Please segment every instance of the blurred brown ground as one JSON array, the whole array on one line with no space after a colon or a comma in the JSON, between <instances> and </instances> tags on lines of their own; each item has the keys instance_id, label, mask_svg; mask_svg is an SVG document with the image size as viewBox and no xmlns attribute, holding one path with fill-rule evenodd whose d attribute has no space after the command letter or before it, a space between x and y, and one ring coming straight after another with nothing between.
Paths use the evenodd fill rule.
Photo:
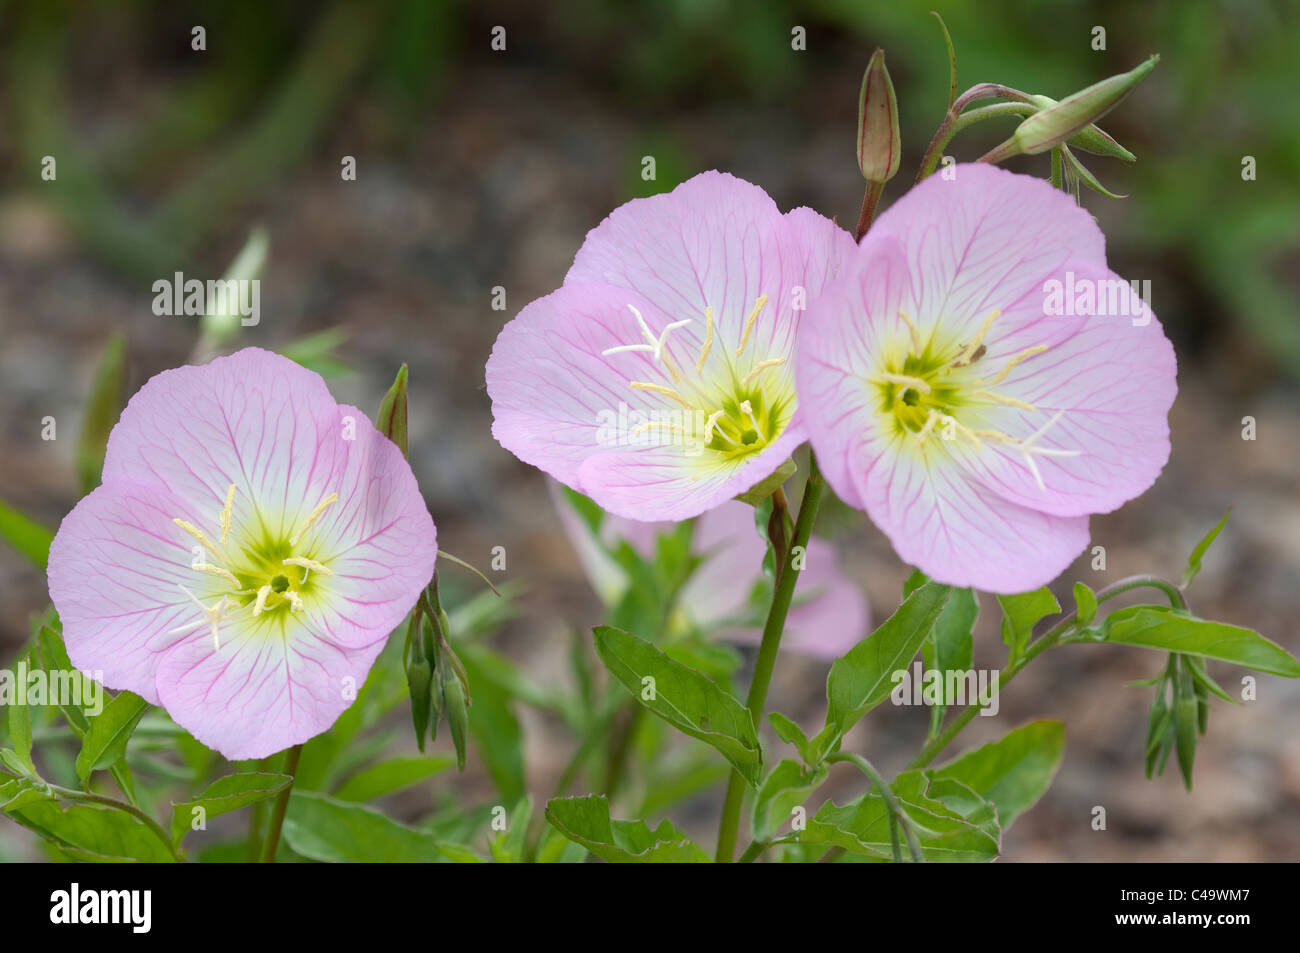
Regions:
<instances>
[{"instance_id":1,"label":"blurred brown ground","mask_svg":"<svg viewBox=\"0 0 1300 953\"><path fill-rule=\"evenodd\" d=\"M626 197L646 138L644 124L598 89L523 56L470 59L447 83L433 121L399 148L366 149L386 139L388 121L367 95L351 95L307 159L223 228L202 254L203 274L218 274L255 222L271 228L270 264L263 280L262 321L242 342L275 347L309 331L340 325L351 333L343 354L360 372L331 385L339 399L373 409L401 361L410 363L411 459L447 549L484 564L492 546L507 546L510 577L527 580L525 611L496 641L539 679L560 678L567 626L596 623L600 611L561 532L540 476L493 442L482 368L500 326L528 301L557 287L586 231ZM1297 860L1300 851L1300 682L1259 675L1259 700L1236 708L1215 701L1209 734L1198 749L1195 792L1185 793L1173 768L1155 782L1141 777L1148 690L1123 686L1160 669L1160 655L1077 645L1048 653L1006 690L999 718L977 718L958 748L983 742L1032 717L1059 717L1068 725L1065 762L1048 796L1007 835L1006 860ZM1137 571L1177 577L1192 546L1230 505L1234 513L1190 596L1201 615L1253 627L1298 653L1300 645L1300 401L1256 347L1228 324L1205 338L1174 272L1157 273L1155 307L1180 353L1180 395L1172 413L1173 457L1154 489L1118 512L1093 520L1093 540L1107 548L1108 571L1094 574L1084 559L1062 578L1100 586ZM30 184L0 195L0 497L54 526L76 499L72 446L96 355L113 328L128 334L133 391L152 374L185 361L195 341L194 319L154 317L148 280L127 280L90 258ZM850 155L855 94L863 55L818 66L817 94L795 104L680 103L658 121L689 147L695 169L721 167L764 186L783 208L804 203L850 224L856 217L861 182ZM879 620L897 603L905 571L879 532L859 517L831 527L851 573L869 592ZM26 634L25 618L46 604L43 577L0 546L0 659L6 664ZM924 713L883 707L849 741L887 771L901 769L924 733ZM824 668L785 656L771 703L810 722L822 713ZM1133 221L1141 193L1122 203L1087 197L1110 240L1112 265L1123 275L1142 257ZM546 790L569 752L571 741L544 719L528 716L530 787ZM985 597L975 664L995 668L1002 656L990 599ZM713 797L680 812L686 826L710 830L718 807ZM339 156L357 155L358 182L339 181ZM58 419L59 440L42 443L39 423L46 414ZM128 64L107 98L141 80ZM1093 805L1107 808L1108 831L1090 829ZM507 312L488 307L496 284L508 290ZM1245 414L1258 420L1258 440L1240 439ZM1240 673L1211 666L1231 692ZM905 151L904 168L915 168L919 142ZM83 88L82 111L90 112L97 92ZM842 797L858 782L838 773ZM461 783L487 791L478 775Z\"/></svg>"}]
</instances>

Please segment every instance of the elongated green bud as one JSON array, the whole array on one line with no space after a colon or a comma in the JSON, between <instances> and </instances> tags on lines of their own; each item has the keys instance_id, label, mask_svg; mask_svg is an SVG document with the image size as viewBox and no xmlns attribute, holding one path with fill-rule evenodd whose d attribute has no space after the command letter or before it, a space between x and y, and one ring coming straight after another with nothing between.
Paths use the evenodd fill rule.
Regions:
<instances>
[{"instance_id":1,"label":"elongated green bud","mask_svg":"<svg viewBox=\"0 0 1300 953\"><path fill-rule=\"evenodd\" d=\"M1026 119L1017 129L1014 136L1024 154L1038 154L1058 145L1106 114L1127 96L1159 62L1159 55L1154 55L1130 72L1113 76L1076 93Z\"/></svg>"},{"instance_id":2,"label":"elongated green bud","mask_svg":"<svg viewBox=\"0 0 1300 953\"><path fill-rule=\"evenodd\" d=\"M1154 55L1133 70L1106 79L1042 109L1024 120L1012 136L981 159L986 162L996 162L1017 155L1042 153L1072 138L1119 104L1145 77L1159 61L1159 55ZM1097 148L1105 148L1104 141L1089 135L1089 143Z\"/></svg>"}]
</instances>

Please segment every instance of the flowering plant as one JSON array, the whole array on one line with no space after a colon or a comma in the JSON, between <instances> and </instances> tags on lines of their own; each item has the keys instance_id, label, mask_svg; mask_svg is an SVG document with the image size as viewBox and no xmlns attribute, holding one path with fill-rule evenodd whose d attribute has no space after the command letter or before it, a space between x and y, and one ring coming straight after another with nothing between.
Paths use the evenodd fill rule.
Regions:
<instances>
[{"instance_id":1,"label":"flowering plant","mask_svg":"<svg viewBox=\"0 0 1300 953\"><path fill-rule=\"evenodd\" d=\"M1004 832L1045 794L1064 755L1065 725L1036 719L956 756L949 750L972 720L1000 713L1000 693L1039 655L1062 646L1125 645L1161 656L1143 754L1148 778L1173 758L1189 790L1213 700L1239 701L1210 675L1211 662L1294 679L1300 660L1254 630L1196 616L1187 593L1227 516L1194 547L1178 580L1139 574L1099 587L1066 576L1091 545L1090 520L1137 499L1158 480L1170 456L1169 414L1178 392L1177 359L1147 296L1111 269L1101 228L1082 205L1082 188L1109 195L1078 156L1135 157L1095 124L1155 69L1157 58L1059 100L985 82L959 94L951 42L947 108L910 187L879 209L901 166L898 103L882 50L871 56L861 85L855 150L866 187L855 232L804 206L783 212L760 186L715 170L617 208L588 234L558 288L528 304L501 328L484 370L496 442L545 475L564 535L601 607L602 623L576 633L563 654L513 579L502 585L441 548L408 456L408 369L404 364L374 416L334 399L309 347L233 349L234 312L209 311L193 363L156 374L121 408L122 350L107 353L80 462L85 492L54 532L0 507L0 534L46 571L51 606L36 618L15 679L1 678L0 810L60 859L535 862L990 861L1004 854ZM816 522L832 506L875 524L910 573L896 609L868 604L844 534ZM906 763L886 773L857 725L885 703L926 708L924 738ZM495 790L488 804L460 802L450 790L403 820L395 797L471 761ZM565 736L573 754L540 795L520 707ZM944 154L964 129L1011 116L1015 132L972 163ZM825 677L825 702L808 721L768 706L811 673ZM489 632L525 614L526 662L486 644ZM675 823L662 816L689 799L715 796L716 824ZM998 167L1003 160L1049 153L1048 180ZM251 279L266 253L259 238L239 257L229 280ZM994 613L1002 644L976 646L980 614ZM856 770L844 804L829 777L837 764ZM470 575L439 581L439 561L477 573ZM974 667L990 649L1006 654L996 670ZM1140 592L1154 600L1116 608L1112 600Z\"/></svg>"}]
</instances>

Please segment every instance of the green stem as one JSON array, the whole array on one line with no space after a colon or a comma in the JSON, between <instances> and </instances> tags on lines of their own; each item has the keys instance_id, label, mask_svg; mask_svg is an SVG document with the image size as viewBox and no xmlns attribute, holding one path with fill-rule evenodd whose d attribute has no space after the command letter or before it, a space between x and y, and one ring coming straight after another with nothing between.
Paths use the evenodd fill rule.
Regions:
<instances>
[{"instance_id":1,"label":"green stem","mask_svg":"<svg viewBox=\"0 0 1300 953\"><path fill-rule=\"evenodd\" d=\"M868 181L865 190L855 235L855 240L859 242L869 229L874 218L876 208L884 188L884 183Z\"/></svg>"},{"instance_id":2,"label":"green stem","mask_svg":"<svg viewBox=\"0 0 1300 953\"><path fill-rule=\"evenodd\" d=\"M1031 661L1048 648L1059 643L1069 630L1076 625L1078 614L1076 609L1067 614L1027 648L1017 660L999 673L998 688L999 692ZM1140 575L1126 578L1096 592L1099 605L1123 593L1140 588L1154 588L1163 592L1175 608L1187 608L1181 590L1164 580L1153 576ZM936 737L927 743L909 765L909 770L926 767L958 735L983 708L979 703L967 707Z\"/></svg>"},{"instance_id":3,"label":"green stem","mask_svg":"<svg viewBox=\"0 0 1300 953\"><path fill-rule=\"evenodd\" d=\"M625 716L614 719L614 727L606 767L603 790L612 803L625 773L631 743L641 722L645 708L638 704L631 707Z\"/></svg>"},{"instance_id":4,"label":"green stem","mask_svg":"<svg viewBox=\"0 0 1300 953\"><path fill-rule=\"evenodd\" d=\"M891 845L894 862L901 863L902 859L898 836L898 827L901 823L906 839L911 860L915 863L924 862L924 856L909 817L902 812L891 788L867 759L854 753L846 752L838 752L825 759L830 763L842 762L854 764L862 771L879 791L889 813L891 829Z\"/></svg>"},{"instance_id":5,"label":"green stem","mask_svg":"<svg viewBox=\"0 0 1300 953\"><path fill-rule=\"evenodd\" d=\"M812 531L824 485L814 456L810 454L810 471L797 519L792 543L781 555L771 604L763 633L746 703L756 730L760 725L782 635L799 573L789 564L795 547L806 548ZM733 859L746 783L738 771L732 770L727 789L719 831L716 859L720 862L729 862Z\"/></svg>"},{"instance_id":6,"label":"green stem","mask_svg":"<svg viewBox=\"0 0 1300 953\"><path fill-rule=\"evenodd\" d=\"M983 84L969 90L955 101L937 130L924 155L915 182L919 182L934 172L942 156L943 150L957 133L980 121L1010 115L1025 117L1038 111L1027 95L1018 91L992 84ZM1009 100L974 109L966 113L962 112L966 105L974 100L988 98Z\"/></svg>"},{"instance_id":7,"label":"green stem","mask_svg":"<svg viewBox=\"0 0 1300 953\"><path fill-rule=\"evenodd\" d=\"M303 745L299 744L290 749L284 772L291 777L289 784L277 795L261 858L262 863L273 863L276 857L283 823L302 753Z\"/></svg>"},{"instance_id":8,"label":"green stem","mask_svg":"<svg viewBox=\"0 0 1300 953\"><path fill-rule=\"evenodd\" d=\"M124 811L134 816L151 829L154 834L167 845L176 859L181 859L173 846L172 838L146 813L132 804L92 792L83 792L53 784L47 784L48 789L62 799L84 803L100 804Z\"/></svg>"},{"instance_id":9,"label":"green stem","mask_svg":"<svg viewBox=\"0 0 1300 953\"><path fill-rule=\"evenodd\" d=\"M1062 156L1060 148L1053 148L1051 151L1051 166L1050 181L1052 186L1057 189L1063 189Z\"/></svg>"},{"instance_id":10,"label":"green stem","mask_svg":"<svg viewBox=\"0 0 1300 953\"><path fill-rule=\"evenodd\" d=\"M753 840L739 858L737 863L752 863L766 850L772 845L772 841L767 841Z\"/></svg>"}]
</instances>

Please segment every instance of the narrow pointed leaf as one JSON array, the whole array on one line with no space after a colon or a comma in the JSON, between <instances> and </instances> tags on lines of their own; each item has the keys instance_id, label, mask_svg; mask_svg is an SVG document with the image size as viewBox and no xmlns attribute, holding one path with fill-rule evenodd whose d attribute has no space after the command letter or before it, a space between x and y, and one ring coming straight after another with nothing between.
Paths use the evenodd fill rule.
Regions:
<instances>
[{"instance_id":1,"label":"narrow pointed leaf","mask_svg":"<svg viewBox=\"0 0 1300 953\"><path fill-rule=\"evenodd\" d=\"M594 631L597 654L612 674L647 708L682 732L706 742L719 750L754 787L760 782L762 755L752 717L748 709L705 675L672 659L648 642L610 626L599 626Z\"/></svg>"}]
</instances>

